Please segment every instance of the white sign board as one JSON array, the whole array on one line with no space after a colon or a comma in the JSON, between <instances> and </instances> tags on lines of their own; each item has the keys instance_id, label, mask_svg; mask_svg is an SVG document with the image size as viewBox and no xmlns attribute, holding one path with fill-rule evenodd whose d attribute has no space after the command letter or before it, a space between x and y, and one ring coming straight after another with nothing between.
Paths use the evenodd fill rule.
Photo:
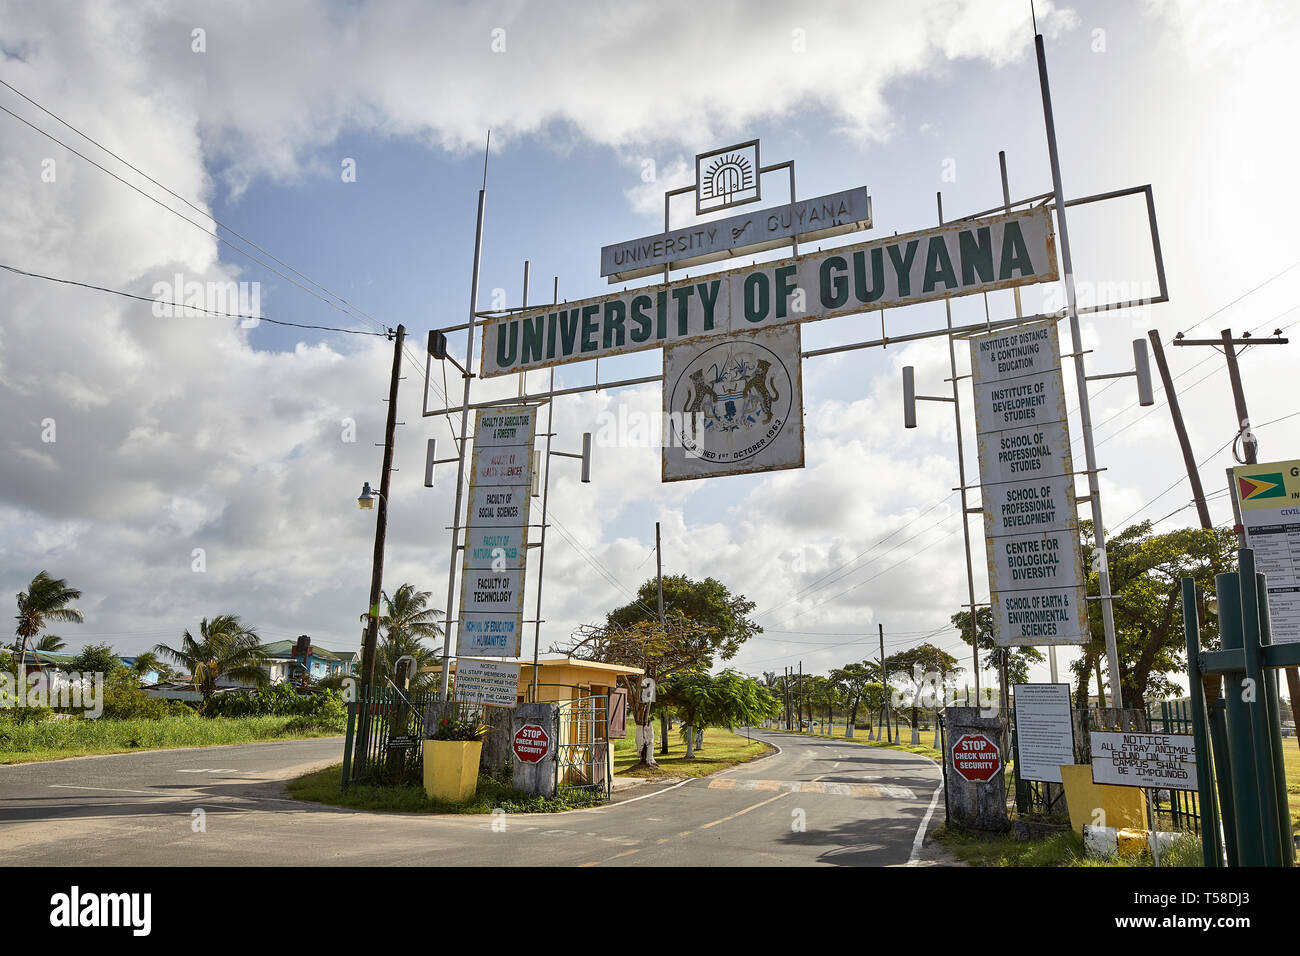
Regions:
<instances>
[{"instance_id":1,"label":"white sign board","mask_svg":"<svg viewBox=\"0 0 1300 956\"><path fill-rule=\"evenodd\" d=\"M1254 550L1257 571L1265 573L1273 643L1300 642L1300 461L1293 460L1242 466L1233 469L1234 492L1239 508L1248 546Z\"/></svg>"},{"instance_id":2,"label":"white sign board","mask_svg":"<svg viewBox=\"0 0 1300 956\"><path fill-rule=\"evenodd\" d=\"M971 358L987 556L996 643L1000 646L1086 643L1089 639L1084 576L1073 481L1065 396L1056 321L1020 325L1007 331L971 339Z\"/></svg>"},{"instance_id":3,"label":"white sign board","mask_svg":"<svg viewBox=\"0 0 1300 956\"><path fill-rule=\"evenodd\" d=\"M1056 280L1058 275L1050 213L1044 206L1028 210L971 220L859 244L839 247L694 278L686 278L543 308L496 317L483 323L482 378L666 346L679 341L841 316Z\"/></svg>"},{"instance_id":4,"label":"white sign board","mask_svg":"<svg viewBox=\"0 0 1300 956\"><path fill-rule=\"evenodd\" d=\"M1092 755L1092 774L1094 783L1162 789L1197 790L1195 743L1193 735L1155 734L1119 732L1092 732L1090 736Z\"/></svg>"},{"instance_id":5,"label":"white sign board","mask_svg":"<svg viewBox=\"0 0 1300 956\"><path fill-rule=\"evenodd\" d=\"M518 700L518 679L521 665L494 661L484 661L460 658L456 662L454 691L455 699L460 702L485 704L491 706L514 707Z\"/></svg>"},{"instance_id":6,"label":"white sign board","mask_svg":"<svg viewBox=\"0 0 1300 956\"><path fill-rule=\"evenodd\" d=\"M1060 766L1075 764L1073 730L1069 686L1065 684L1014 684L1013 688L1017 749L1016 774L1022 780L1061 783Z\"/></svg>"},{"instance_id":7,"label":"white sign board","mask_svg":"<svg viewBox=\"0 0 1300 956\"><path fill-rule=\"evenodd\" d=\"M803 467L804 457L800 328L796 325L677 344L663 350L663 381L664 425L662 447L662 481L670 481Z\"/></svg>"},{"instance_id":8,"label":"white sign board","mask_svg":"<svg viewBox=\"0 0 1300 956\"><path fill-rule=\"evenodd\" d=\"M610 284L656 274L666 266L680 269L767 250L788 244L791 240L814 241L871 228L871 205L866 186L712 221L606 246L601 249L601 276L609 276Z\"/></svg>"},{"instance_id":9,"label":"white sign board","mask_svg":"<svg viewBox=\"0 0 1300 956\"><path fill-rule=\"evenodd\" d=\"M457 656L517 657L521 645L524 590L536 422L536 407L482 408L477 412L466 520L457 647Z\"/></svg>"}]
</instances>

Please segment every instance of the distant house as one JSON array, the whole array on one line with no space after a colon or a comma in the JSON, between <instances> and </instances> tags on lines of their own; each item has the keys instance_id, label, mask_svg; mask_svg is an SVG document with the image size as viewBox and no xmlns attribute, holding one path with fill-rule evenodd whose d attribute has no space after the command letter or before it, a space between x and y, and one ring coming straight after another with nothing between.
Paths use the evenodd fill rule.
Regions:
<instances>
[{"instance_id":1,"label":"distant house","mask_svg":"<svg viewBox=\"0 0 1300 956\"><path fill-rule=\"evenodd\" d=\"M140 675L141 683L145 685L155 685L159 683L161 674L155 669L151 669ZM119 658L124 665L129 668L134 668L135 663L138 658L133 656Z\"/></svg>"},{"instance_id":2,"label":"distant house","mask_svg":"<svg viewBox=\"0 0 1300 956\"><path fill-rule=\"evenodd\" d=\"M49 652L27 648L24 655L25 669L27 673L40 673L49 670L69 671L71 662L79 655L73 654Z\"/></svg>"},{"instance_id":3,"label":"distant house","mask_svg":"<svg viewBox=\"0 0 1300 956\"><path fill-rule=\"evenodd\" d=\"M284 640L263 645L260 651L267 659L271 683L298 682L304 674L314 682L336 674L351 673L342 655L311 643L309 635L302 635L295 641ZM348 652L354 659L356 654Z\"/></svg>"}]
</instances>

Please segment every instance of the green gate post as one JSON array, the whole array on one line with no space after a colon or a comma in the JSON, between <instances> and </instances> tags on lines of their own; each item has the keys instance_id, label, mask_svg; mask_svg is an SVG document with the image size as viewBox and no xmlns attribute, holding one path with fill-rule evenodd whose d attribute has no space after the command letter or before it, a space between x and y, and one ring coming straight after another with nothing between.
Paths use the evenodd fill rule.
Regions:
<instances>
[{"instance_id":1,"label":"green gate post","mask_svg":"<svg viewBox=\"0 0 1300 956\"><path fill-rule=\"evenodd\" d=\"M1227 750L1232 756L1230 762L1232 800L1236 829L1238 866L1263 866L1266 862L1259 793L1253 778L1251 757L1253 749L1249 711L1242 697L1245 674L1241 671L1224 672ZM1216 590L1219 606L1222 649L1226 650L1244 650L1243 617L1241 579L1238 573L1229 572L1216 575Z\"/></svg>"},{"instance_id":2,"label":"green gate post","mask_svg":"<svg viewBox=\"0 0 1300 956\"><path fill-rule=\"evenodd\" d=\"M1217 787L1216 791L1222 822L1222 834L1226 867L1236 867L1241 864L1236 840L1236 821L1231 786L1231 759L1228 751L1226 723L1226 705L1223 698L1217 698L1209 704L1209 718Z\"/></svg>"},{"instance_id":3,"label":"green gate post","mask_svg":"<svg viewBox=\"0 0 1300 956\"><path fill-rule=\"evenodd\" d=\"M1266 602L1261 609L1253 549L1239 549L1239 579L1241 592L1242 634L1246 678L1254 690L1254 698L1248 708L1255 769L1255 786L1258 797L1264 866L1282 866L1281 828L1278 816L1278 802L1271 741L1272 709L1262 663L1261 644L1261 613L1266 614Z\"/></svg>"},{"instance_id":4,"label":"green gate post","mask_svg":"<svg viewBox=\"0 0 1300 956\"><path fill-rule=\"evenodd\" d=\"M1281 717L1277 670L1271 667L1264 670L1267 697L1269 702L1270 718L1268 731L1274 775L1273 788L1277 809L1278 833L1283 866L1295 866L1294 834L1292 829L1281 733ZM1271 615L1269 610L1266 577L1263 573L1256 573L1257 599L1260 609L1260 643L1261 651L1272 644L1271 627Z\"/></svg>"},{"instance_id":5,"label":"green gate post","mask_svg":"<svg viewBox=\"0 0 1300 956\"><path fill-rule=\"evenodd\" d=\"M1214 791L1214 778L1203 684L1199 663L1199 621L1196 608L1194 579L1185 576L1181 581L1189 681L1189 697L1191 705L1194 740L1198 757L1197 765L1200 823L1203 865L1207 867L1223 866L1218 829L1218 816Z\"/></svg>"}]
</instances>

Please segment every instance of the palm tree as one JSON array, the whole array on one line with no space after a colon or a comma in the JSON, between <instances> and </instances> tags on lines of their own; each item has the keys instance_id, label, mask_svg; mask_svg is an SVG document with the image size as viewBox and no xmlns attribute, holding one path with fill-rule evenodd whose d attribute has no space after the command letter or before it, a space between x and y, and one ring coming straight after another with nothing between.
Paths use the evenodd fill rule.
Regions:
<instances>
[{"instance_id":1,"label":"palm tree","mask_svg":"<svg viewBox=\"0 0 1300 956\"><path fill-rule=\"evenodd\" d=\"M266 669L267 661L261 651L260 639L253 629L244 625L236 615L219 615L210 620L202 619L198 640L187 630L182 635L181 647L177 649L160 643L154 647L153 653L188 669L192 686L199 690L205 702L215 694L218 679L224 677L260 685L269 683L269 675Z\"/></svg>"},{"instance_id":2,"label":"palm tree","mask_svg":"<svg viewBox=\"0 0 1300 956\"><path fill-rule=\"evenodd\" d=\"M43 634L32 646L33 650L51 652L57 652L64 648L66 645L62 638L52 634Z\"/></svg>"},{"instance_id":3,"label":"palm tree","mask_svg":"<svg viewBox=\"0 0 1300 956\"><path fill-rule=\"evenodd\" d=\"M66 622L81 623L84 618L83 612L67 605L81 597L81 591L67 586L66 579L53 579L43 569L33 579L27 592L21 592L17 595L16 636L14 647L17 654L17 665L21 674L25 669L25 656L29 640L35 638L48 622Z\"/></svg>"},{"instance_id":4,"label":"palm tree","mask_svg":"<svg viewBox=\"0 0 1300 956\"><path fill-rule=\"evenodd\" d=\"M410 674L412 689L420 688L432 678L431 674L420 674L422 668L437 663L441 656L422 642L426 639L435 642L443 637L443 626L438 622L445 616L442 610L428 607L430 592L417 591L412 583L404 583L390 597L384 596L386 613L380 617L380 625L385 631L376 658L376 679L392 678L396 672L398 660L405 655L415 659L416 665Z\"/></svg>"}]
</instances>

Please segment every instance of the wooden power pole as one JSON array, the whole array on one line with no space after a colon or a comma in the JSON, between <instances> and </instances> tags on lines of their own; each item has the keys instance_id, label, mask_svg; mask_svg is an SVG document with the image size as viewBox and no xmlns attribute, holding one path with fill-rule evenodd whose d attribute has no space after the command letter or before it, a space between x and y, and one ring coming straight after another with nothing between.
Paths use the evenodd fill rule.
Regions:
<instances>
[{"instance_id":1,"label":"wooden power pole","mask_svg":"<svg viewBox=\"0 0 1300 956\"><path fill-rule=\"evenodd\" d=\"M362 649L362 687L373 686L379 622L379 607L381 596L386 528L395 433L398 393L405 328L400 324L396 327L388 404L376 526L366 634Z\"/></svg>"},{"instance_id":2,"label":"wooden power pole","mask_svg":"<svg viewBox=\"0 0 1300 956\"><path fill-rule=\"evenodd\" d=\"M1238 346L1288 344L1289 340L1280 336L1280 330L1271 338L1256 339L1246 335L1234 339L1230 329L1223 329L1219 339L1176 339L1174 346L1204 346L1221 348L1226 359L1245 464L1257 464L1258 441L1250 429L1249 417L1236 352ZM1285 669L1293 720L1300 728L1300 671L1293 667ZM1202 511L1202 528L1212 527L1204 506L1195 464L1185 449L1184 455L1188 460L1189 477L1193 479L1193 492L1199 502L1198 511ZM1176 399L1164 368L1163 357L1156 349L1165 389L1170 401L1170 409L1176 409ZM1153 330L1150 334L1153 343L1159 340L1157 335ZM1181 422L1180 416L1175 412L1176 428Z\"/></svg>"}]
</instances>

